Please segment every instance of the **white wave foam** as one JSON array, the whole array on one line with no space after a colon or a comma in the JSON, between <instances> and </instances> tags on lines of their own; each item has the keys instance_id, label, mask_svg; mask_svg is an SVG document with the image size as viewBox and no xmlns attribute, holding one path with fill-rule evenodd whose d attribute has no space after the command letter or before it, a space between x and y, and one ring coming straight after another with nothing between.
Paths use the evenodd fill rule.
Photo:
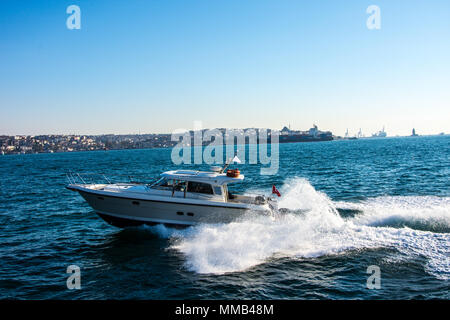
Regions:
<instances>
[{"instance_id":1,"label":"white wave foam","mask_svg":"<svg viewBox=\"0 0 450 320\"><path fill-rule=\"evenodd\" d=\"M356 224L374 226L392 226L398 224L404 223L408 225L416 224L428 227L433 231L436 229L446 229L450 228L450 197L445 198L430 196L384 196L363 201L358 203L346 202L337 202L336 206L344 209L358 210L363 212L352 218L352 222Z\"/></svg>"},{"instance_id":2,"label":"white wave foam","mask_svg":"<svg viewBox=\"0 0 450 320\"><path fill-rule=\"evenodd\" d=\"M325 194L318 192L304 179L296 179L287 182L282 189L284 195L280 201L280 207L309 210L305 213L284 215L274 221L268 217L251 215L240 221L227 224L201 225L190 228L189 232L176 234L178 240L171 246L186 256L188 269L196 272L220 274L230 272L242 271L264 262L273 257L315 257L340 253L353 249L392 247L409 256L421 255L428 258L427 271L440 279L448 279L450 275L449 258L448 254L449 234L443 233L439 234L407 228L377 227L366 225L361 218L343 220L338 214L334 204Z\"/></svg>"},{"instance_id":3,"label":"white wave foam","mask_svg":"<svg viewBox=\"0 0 450 320\"><path fill-rule=\"evenodd\" d=\"M182 236L182 232L179 230L168 227L162 224L158 224L154 226L152 226L144 225L140 227L146 230L160 238L164 239L168 239L172 237L178 237Z\"/></svg>"}]
</instances>

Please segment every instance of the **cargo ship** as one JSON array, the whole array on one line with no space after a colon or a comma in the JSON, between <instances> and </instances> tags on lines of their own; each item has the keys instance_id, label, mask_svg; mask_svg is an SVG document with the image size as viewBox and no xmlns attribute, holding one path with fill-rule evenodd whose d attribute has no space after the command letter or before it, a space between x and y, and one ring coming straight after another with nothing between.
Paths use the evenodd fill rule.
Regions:
<instances>
[{"instance_id":1,"label":"cargo ship","mask_svg":"<svg viewBox=\"0 0 450 320\"><path fill-rule=\"evenodd\" d=\"M310 142L329 141L333 140L332 132L328 131L322 131L318 129L317 125L314 124L313 127L306 131L297 131L291 130L287 127L285 127L280 131L279 142L280 143L303 142Z\"/></svg>"}]
</instances>

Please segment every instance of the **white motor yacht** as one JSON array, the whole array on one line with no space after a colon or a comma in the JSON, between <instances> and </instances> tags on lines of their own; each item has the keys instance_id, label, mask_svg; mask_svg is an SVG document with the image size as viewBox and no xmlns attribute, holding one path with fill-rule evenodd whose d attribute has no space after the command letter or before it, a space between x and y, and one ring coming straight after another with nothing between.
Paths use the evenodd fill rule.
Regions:
<instances>
[{"instance_id":1,"label":"white motor yacht","mask_svg":"<svg viewBox=\"0 0 450 320\"><path fill-rule=\"evenodd\" d=\"M138 183L109 183L101 184L84 182L79 174L70 174L68 189L78 192L88 203L100 217L110 224L119 227L133 226L145 224L151 225L160 224L179 227L185 227L200 223L225 223L230 222L239 217L249 210L264 214L270 214L275 205L273 198L260 195L233 195L228 190L228 184L242 182L245 178L237 169L224 172L224 168L215 168L211 171L178 170L163 172L159 180L152 184ZM75 177L80 177L81 181Z\"/></svg>"}]
</instances>

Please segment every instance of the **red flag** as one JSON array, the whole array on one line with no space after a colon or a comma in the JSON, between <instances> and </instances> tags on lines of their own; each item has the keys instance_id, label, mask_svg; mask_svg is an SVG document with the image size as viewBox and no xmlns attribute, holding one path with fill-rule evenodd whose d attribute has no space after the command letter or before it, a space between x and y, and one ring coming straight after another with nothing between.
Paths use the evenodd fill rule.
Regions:
<instances>
[{"instance_id":1,"label":"red flag","mask_svg":"<svg viewBox=\"0 0 450 320\"><path fill-rule=\"evenodd\" d=\"M281 194L280 193L275 186L274 184L272 187L272 192L273 194L277 194L278 197L281 197Z\"/></svg>"}]
</instances>

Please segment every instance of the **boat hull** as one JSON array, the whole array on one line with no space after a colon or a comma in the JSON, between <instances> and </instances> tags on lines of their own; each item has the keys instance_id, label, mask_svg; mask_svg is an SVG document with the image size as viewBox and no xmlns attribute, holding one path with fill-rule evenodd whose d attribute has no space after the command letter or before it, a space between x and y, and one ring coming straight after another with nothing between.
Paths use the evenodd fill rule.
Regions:
<instances>
[{"instance_id":1,"label":"boat hull","mask_svg":"<svg viewBox=\"0 0 450 320\"><path fill-rule=\"evenodd\" d=\"M112 225L119 227L126 227L130 226L163 224L172 227L188 227L200 223L229 223L245 214L250 208L245 208L231 207L202 204L193 204L178 202L168 202L155 200L128 198L117 196L112 196L77 190L80 194L103 220Z\"/></svg>"},{"instance_id":2,"label":"boat hull","mask_svg":"<svg viewBox=\"0 0 450 320\"><path fill-rule=\"evenodd\" d=\"M110 225L120 228L134 227L139 226L145 225L154 226L161 223L158 223L149 221L145 221L137 220L129 218L120 218L109 214L105 214L97 212L97 215ZM169 223L163 223L166 227L181 229L189 227L191 225L185 225Z\"/></svg>"}]
</instances>

